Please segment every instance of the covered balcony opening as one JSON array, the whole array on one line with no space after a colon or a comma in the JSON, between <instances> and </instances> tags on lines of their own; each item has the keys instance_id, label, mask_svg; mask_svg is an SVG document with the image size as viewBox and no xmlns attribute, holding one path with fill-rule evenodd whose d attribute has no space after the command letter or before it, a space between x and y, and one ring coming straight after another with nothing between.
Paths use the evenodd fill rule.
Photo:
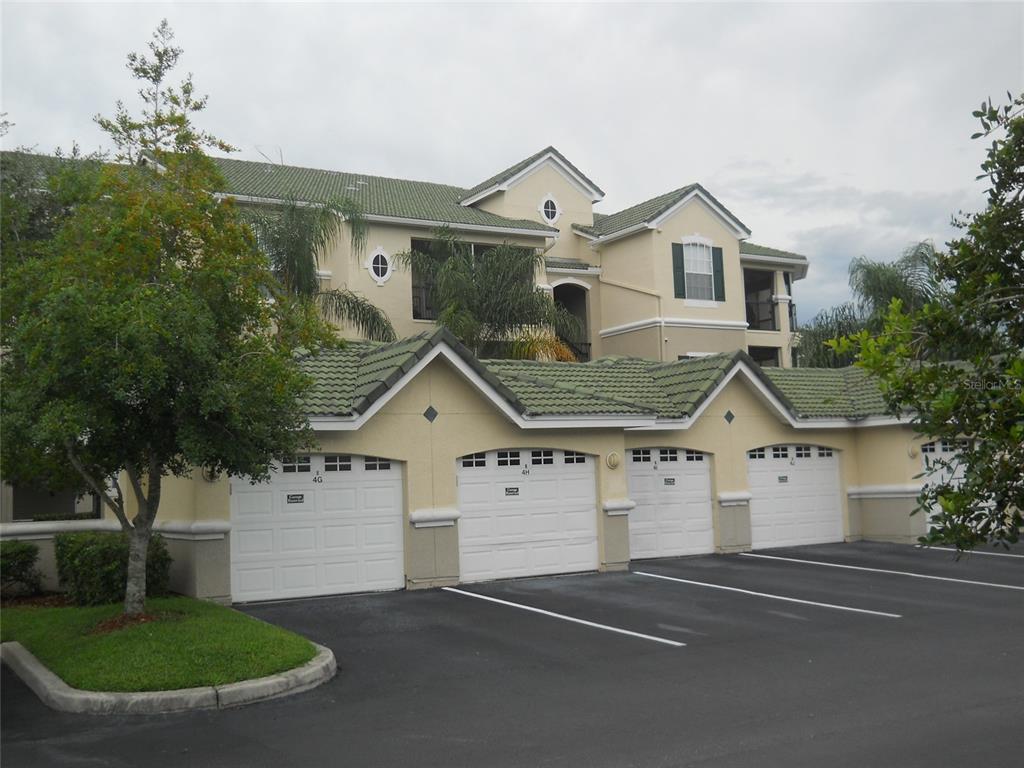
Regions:
<instances>
[{"instance_id":1,"label":"covered balcony opening","mask_svg":"<svg viewBox=\"0 0 1024 768\"><path fill-rule=\"evenodd\" d=\"M774 289L774 272L770 271L753 269L743 269L744 279L746 315L749 330L762 330L773 331L778 330L776 315L776 306L773 299Z\"/></svg>"},{"instance_id":2,"label":"covered balcony opening","mask_svg":"<svg viewBox=\"0 0 1024 768\"><path fill-rule=\"evenodd\" d=\"M591 355L591 345L589 341L589 329L587 304L588 298L588 289L582 286L574 283L563 283L553 287L553 296L555 303L563 307L579 320L581 327L579 337L574 339L560 338L572 351L580 362L590 361Z\"/></svg>"}]
</instances>

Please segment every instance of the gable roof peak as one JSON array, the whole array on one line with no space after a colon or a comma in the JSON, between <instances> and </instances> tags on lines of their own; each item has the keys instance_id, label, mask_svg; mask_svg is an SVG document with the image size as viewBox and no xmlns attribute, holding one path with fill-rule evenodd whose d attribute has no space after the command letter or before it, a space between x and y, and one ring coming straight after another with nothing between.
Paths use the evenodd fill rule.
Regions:
<instances>
[{"instance_id":1,"label":"gable roof peak","mask_svg":"<svg viewBox=\"0 0 1024 768\"><path fill-rule=\"evenodd\" d=\"M464 206L470 206L498 192L506 190L547 161L553 161L567 178L594 202L601 200L605 193L591 180L551 144L543 149L516 163L466 191L459 202Z\"/></svg>"}]
</instances>

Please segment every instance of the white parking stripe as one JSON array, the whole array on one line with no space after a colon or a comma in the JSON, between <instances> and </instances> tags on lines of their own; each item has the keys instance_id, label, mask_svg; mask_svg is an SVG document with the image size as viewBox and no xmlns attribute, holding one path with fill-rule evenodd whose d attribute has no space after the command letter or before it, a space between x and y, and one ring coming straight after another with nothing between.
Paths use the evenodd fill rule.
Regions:
<instances>
[{"instance_id":1,"label":"white parking stripe","mask_svg":"<svg viewBox=\"0 0 1024 768\"><path fill-rule=\"evenodd\" d=\"M903 618L898 614L890 613L806 600L726 586L684 579L645 572L633 571L634 575L643 576L686 584L734 592L760 597L813 606L825 608L873 615L892 618Z\"/></svg>"},{"instance_id":2,"label":"white parking stripe","mask_svg":"<svg viewBox=\"0 0 1024 768\"><path fill-rule=\"evenodd\" d=\"M529 606L450 587L444 587L443 590L449 592L515 608L578 624L668 645L675 647L684 647L686 643L658 637L593 622Z\"/></svg>"},{"instance_id":3,"label":"white parking stripe","mask_svg":"<svg viewBox=\"0 0 1024 768\"><path fill-rule=\"evenodd\" d=\"M968 584L1013 590L1024 591L1024 586L1011 585L930 575L910 572L833 563L778 556L774 556L755 553L741 552L741 556L821 566L907 576L917 578Z\"/></svg>"},{"instance_id":4,"label":"white parking stripe","mask_svg":"<svg viewBox=\"0 0 1024 768\"><path fill-rule=\"evenodd\" d=\"M1000 556L1007 557L1024 558L1024 554L1020 554L1004 552L981 551L975 550L963 550L964 555L975 555ZM947 547L943 547L915 545L917 549L953 552L961 551L954 548Z\"/></svg>"}]
</instances>

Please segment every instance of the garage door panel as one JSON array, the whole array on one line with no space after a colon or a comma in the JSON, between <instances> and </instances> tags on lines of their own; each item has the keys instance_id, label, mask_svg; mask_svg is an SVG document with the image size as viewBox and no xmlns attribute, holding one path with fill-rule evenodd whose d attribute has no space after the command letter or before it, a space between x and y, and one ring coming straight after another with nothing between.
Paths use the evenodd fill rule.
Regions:
<instances>
[{"instance_id":1,"label":"garage door panel","mask_svg":"<svg viewBox=\"0 0 1024 768\"><path fill-rule=\"evenodd\" d=\"M395 522L381 522L379 523L370 523L366 524L362 527L363 539L363 545L367 548L392 548L397 538L401 536L401 527L399 523Z\"/></svg>"},{"instance_id":2,"label":"garage door panel","mask_svg":"<svg viewBox=\"0 0 1024 768\"><path fill-rule=\"evenodd\" d=\"M236 517L247 519L272 516L274 508L274 494L269 491L261 491L249 489L236 491L237 498Z\"/></svg>"},{"instance_id":3,"label":"garage door panel","mask_svg":"<svg viewBox=\"0 0 1024 768\"><path fill-rule=\"evenodd\" d=\"M303 528L284 528L278 532L280 542L279 551L283 554L316 554L316 535L317 529L313 526Z\"/></svg>"},{"instance_id":4,"label":"garage door panel","mask_svg":"<svg viewBox=\"0 0 1024 768\"><path fill-rule=\"evenodd\" d=\"M354 524L346 525L332 525L324 526L323 531L323 535L324 547L326 551L333 552L341 550L348 550L350 551L358 549L358 527Z\"/></svg>"},{"instance_id":5,"label":"garage door panel","mask_svg":"<svg viewBox=\"0 0 1024 768\"><path fill-rule=\"evenodd\" d=\"M629 514L630 540L630 556L634 559L677 556L708 553L714 551L714 543L709 464L704 455L677 449L650 448L631 451L627 458L627 479L629 496L637 505ZM638 455L649 455L651 461L635 461ZM700 458L687 460L687 455Z\"/></svg>"},{"instance_id":6,"label":"garage door panel","mask_svg":"<svg viewBox=\"0 0 1024 768\"><path fill-rule=\"evenodd\" d=\"M751 517L752 547L759 548L843 541L838 464L838 457L822 455L824 451L814 446L809 447L810 456L805 446L790 445L758 449L748 454L748 477L752 498L750 503ZM773 458L773 448L785 448L785 457Z\"/></svg>"},{"instance_id":7,"label":"garage door panel","mask_svg":"<svg viewBox=\"0 0 1024 768\"><path fill-rule=\"evenodd\" d=\"M264 555L274 553L274 530L268 527L267 529L243 531L238 534L234 548L233 556Z\"/></svg>"},{"instance_id":8,"label":"garage door panel","mask_svg":"<svg viewBox=\"0 0 1024 768\"><path fill-rule=\"evenodd\" d=\"M240 601L401 588L404 584L403 528L401 470L363 471L363 457L350 457L348 471L325 471L324 456L311 455L309 472L273 473L269 482L254 487L244 480L232 480L232 597Z\"/></svg>"},{"instance_id":9,"label":"garage door panel","mask_svg":"<svg viewBox=\"0 0 1024 768\"><path fill-rule=\"evenodd\" d=\"M353 512L358 508L356 490L353 488L334 488L328 487L323 490L321 495L324 512L330 514L341 514Z\"/></svg>"},{"instance_id":10,"label":"garage door panel","mask_svg":"<svg viewBox=\"0 0 1024 768\"><path fill-rule=\"evenodd\" d=\"M323 567L323 584L331 591L341 592L356 591L360 583L358 563L352 561L337 561L333 562L324 562Z\"/></svg>"},{"instance_id":11,"label":"garage door panel","mask_svg":"<svg viewBox=\"0 0 1024 768\"><path fill-rule=\"evenodd\" d=\"M463 581L472 581L597 569L597 529L596 484L592 460L565 465L563 452L554 450L550 454L551 464L531 464L531 451L520 450L521 465L498 465L499 452L492 450L468 467L464 461L458 461L460 518L459 527L461 576Z\"/></svg>"},{"instance_id":12,"label":"garage door panel","mask_svg":"<svg viewBox=\"0 0 1024 768\"><path fill-rule=\"evenodd\" d=\"M249 595L260 595L274 593L274 578L275 572L274 568L267 566L262 567L248 567L238 568L233 575L233 588L238 599L247 599Z\"/></svg>"}]
</instances>

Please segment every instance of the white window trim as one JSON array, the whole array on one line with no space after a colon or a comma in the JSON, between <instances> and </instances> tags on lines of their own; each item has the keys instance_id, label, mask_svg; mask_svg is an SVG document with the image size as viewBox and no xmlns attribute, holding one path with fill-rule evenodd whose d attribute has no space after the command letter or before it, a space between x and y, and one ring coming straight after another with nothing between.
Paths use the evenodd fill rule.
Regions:
<instances>
[{"instance_id":1,"label":"white window trim","mask_svg":"<svg viewBox=\"0 0 1024 768\"><path fill-rule=\"evenodd\" d=\"M380 287L389 280L394 271L394 260L379 244L368 256L364 264L372 280ZM379 255L383 256L387 262L387 272L380 278L374 271L373 266L374 258Z\"/></svg>"},{"instance_id":2,"label":"white window trim","mask_svg":"<svg viewBox=\"0 0 1024 768\"><path fill-rule=\"evenodd\" d=\"M549 192L542 199L539 204L537 209L540 214L543 223L553 225L559 220L563 212L562 208L553 194ZM550 219L547 218L544 211L545 204L550 201L555 204L555 214L554 218Z\"/></svg>"},{"instance_id":3,"label":"white window trim","mask_svg":"<svg viewBox=\"0 0 1024 768\"><path fill-rule=\"evenodd\" d=\"M686 268L685 249L686 245L700 245L708 248L711 255L711 269L710 273L712 281L711 287L712 297L714 296L714 276L713 240L696 233L689 235L685 235L681 237L680 241L684 249L684 278L689 273ZM713 299L697 299L688 297L683 299L684 306L700 308L717 308L723 303ZM690 292L688 284L686 293ZM703 273L692 273L695 274L705 274Z\"/></svg>"}]
</instances>

